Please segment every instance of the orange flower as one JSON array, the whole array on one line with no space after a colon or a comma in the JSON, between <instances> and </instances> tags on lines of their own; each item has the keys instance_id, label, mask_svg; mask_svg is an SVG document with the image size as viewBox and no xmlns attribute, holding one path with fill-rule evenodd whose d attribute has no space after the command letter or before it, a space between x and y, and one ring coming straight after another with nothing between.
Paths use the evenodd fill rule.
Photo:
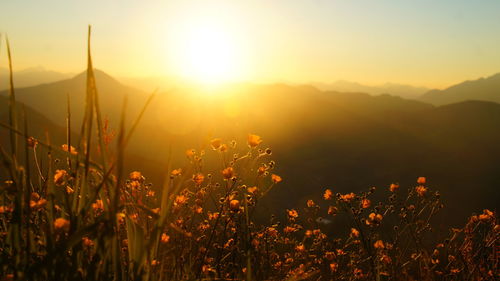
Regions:
<instances>
[{"instance_id":1,"label":"orange flower","mask_svg":"<svg viewBox=\"0 0 500 281\"><path fill-rule=\"evenodd\" d=\"M3 214L8 212L12 212L13 210L13 208L8 206L0 206L0 214Z\"/></svg>"},{"instance_id":2,"label":"orange flower","mask_svg":"<svg viewBox=\"0 0 500 281\"><path fill-rule=\"evenodd\" d=\"M330 263L330 269L332 272L336 272L338 269L338 264L336 263Z\"/></svg>"},{"instance_id":3,"label":"orange flower","mask_svg":"<svg viewBox=\"0 0 500 281\"><path fill-rule=\"evenodd\" d=\"M74 147L73 146L69 146L69 148L67 144L63 144L61 147L63 151L69 152L74 155L77 155L78 153Z\"/></svg>"},{"instance_id":4,"label":"orange flower","mask_svg":"<svg viewBox=\"0 0 500 281\"><path fill-rule=\"evenodd\" d=\"M425 195L427 191L427 188L422 185L418 186L417 186L415 190L420 197L426 196Z\"/></svg>"},{"instance_id":5,"label":"orange flower","mask_svg":"<svg viewBox=\"0 0 500 281\"><path fill-rule=\"evenodd\" d=\"M328 214L331 215L336 215L338 211L338 208L334 206L329 206L328 210Z\"/></svg>"},{"instance_id":6,"label":"orange flower","mask_svg":"<svg viewBox=\"0 0 500 281\"><path fill-rule=\"evenodd\" d=\"M226 144L223 144L221 145L219 150L222 152L223 152L227 151L228 147Z\"/></svg>"},{"instance_id":7,"label":"orange flower","mask_svg":"<svg viewBox=\"0 0 500 281\"><path fill-rule=\"evenodd\" d=\"M175 169L171 171L171 177L173 177L180 176L182 172L182 170L180 167L179 169Z\"/></svg>"},{"instance_id":8,"label":"orange flower","mask_svg":"<svg viewBox=\"0 0 500 281\"><path fill-rule=\"evenodd\" d=\"M220 138L216 138L212 140L211 139L210 145L211 143L212 148L215 150L219 149L222 143L222 140Z\"/></svg>"},{"instance_id":9,"label":"orange flower","mask_svg":"<svg viewBox=\"0 0 500 281\"><path fill-rule=\"evenodd\" d=\"M195 183L195 184L200 185L201 185L201 184L204 180L204 175L200 173L198 173L192 176L194 177L192 178Z\"/></svg>"},{"instance_id":10,"label":"orange flower","mask_svg":"<svg viewBox=\"0 0 500 281\"><path fill-rule=\"evenodd\" d=\"M483 214L481 214L478 216L479 220L483 221L487 221L494 217L494 216L493 212L489 211L491 210L485 209L483 210Z\"/></svg>"},{"instance_id":11,"label":"orange flower","mask_svg":"<svg viewBox=\"0 0 500 281\"><path fill-rule=\"evenodd\" d=\"M392 261L392 260L389 256L384 254L380 259L380 261L381 261L386 264L390 264Z\"/></svg>"},{"instance_id":12,"label":"orange flower","mask_svg":"<svg viewBox=\"0 0 500 281\"><path fill-rule=\"evenodd\" d=\"M30 206L32 209L36 209L41 208L45 206L47 202L47 200L42 198L43 199L36 200L38 201L32 200L30 202Z\"/></svg>"},{"instance_id":13,"label":"orange flower","mask_svg":"<svg viewBox=\"0 0 500 281\"><path fill-rule=\"evenodd\" d=\"M134 171L129 174L129 179L133 181L137 181L139 182L144 180L144 178L141 173L141 172L138 171Z\"/></svg>"},{"instance_id":14,"label":"orange flower","mask_svg":"<svg viewBox=\"0 0 500 281\"><path fill-rule=\"evenodd\" d=\"M260 175L260 176L265 174L268 169L268 167L264 165L263 165L259 167L258 170L258 175Z\"/></svg>"},{"instance_id":15,"label":"orange flower","mask_svg":"<svg viewBox=\"0 0 500 281\"><path fill-rule=\"evenodd\" d=\"M307 202L307 207L311 207L310 208L317 206L316 205L313 200L309 199Z\"/></svg>"},{"instance_id":16,"label":"orange flower","mask_svg":"<svg viewBox=\"0 0 500 281\"><path fill-rule=\"evenodd\" d=\"M66 186L66 191L69 195L70 194L74 193L74 191L70 186Z\"/></svg>"},{"instance_id":17,"label":"orange flower","mask_svg":"<svg viewBox=\"0 0 500 281\"><path fill-rule=\"evenodd\" d=\"M362 200L361 204L362 208L364 208L365 209L370 207L371 203L371 201L370 200L365 198L365 199Z\"/></svg>"},{"instance_id":18,"label":"orange flower","mask_svg":"<svg viewBox=\"0 0 500 281\"><path fill-rule=\"evenodd\" d=\"M366 224L372 226L380 224L381 220L382 222L383 216L380 214L370 213L367 220L366 219Z\"/></svg>"},{"instance_id":19,"label":"orange flower","mask_svg":"<svg viewBox=\"0 0 500 281\"><path fill-rule=\"evenodd\" d=\"M326 259L331 261L332 260L334 259L336 255L335 254L335 253L331 251L329 251L325 252L325 255L324 255Z\"/></svg>"},{"instance_id":20,"label":"orange flower","mask_svg":"<svg viewBox=\"0 0 500 281\"><path fill-rule=\"evenodd\" d=\"M417 183L420 185L425 185L426 181L426 178L424 177L420 177L417 179Z\"/></svg>"},{"instance_id":21,"label":"orange flower","mask_svg":"<svg viewBox=\"0 0 500 281\"><path fill-rule=\"evenodd\" d=\"M240 203L238 200L234 199L230 201L229 206L231 210L235 212L238 211L239 211Z\"/></svg>"},{"instance_id":22,"label":"orange flower","mask_svg":"<svg viewBox=\"0 0 500 281\"><path fill-rule=\"evenodd\" d=\"M267 235L272 237L276 237L278 235L278 231L273 227L267 227L266 230Z\"/></svg>"},{"instance_id":23,"label":"orange flower","mask_svg":"<svg viewBox=\"0 0 500 281\"><path fill-rule=\"evenodd\" d=\"M54 177L54 183L57 185L62 185L64 182L65 178L67 174L66 170L56 170Z\"/></svg>"},{"instance_id":24,"label":"orange flower","mask_svg":"<svg viewBox=\"0 0 500 281\"><path fill-rule=\"evenodd\" d=\"M333 198L333 194L331 190L330 189L326 189L323 196L325 200L331 200Z\"/></svg>"},{"instance_id":25,"label":"orange flower","mask_svg":"<svg viewBox=\"0 0 500 281\"><path fill-rule=\"evenodd\" d=\"M359 237L360 233L356 228L351 228L351 237L357 237L355 238Z\"/></svg>"},{"instance_id":26,"label":"orange flower","mask_svg":"<svg viewBox=\"0 0 500 281\"><path fill-rule=\"evenodd\" d=\"M297 228L289 226L286 226L283 231L285 233L291 233L297 231Z\"/></svg>"},{"instance_id":27,"label":"orange flower","mask_svg":"<svg viewBox=\"0 0 500 281\"><path fill-rule=\"evenodd\" d=\"M300 244L296 246L295 249L297 252L304 252L305 250L305 246L302 244Z\"/></svg>"},{"instance_id":28,"label":"orange flower","mask_svg":"<svg viewBox=\"0 0 500 281\"><path fill-rule=\"evenodd\" d=\"M385 248L384 244L382 240L377 240L374 244L374 248L379 249L383 249Z\"/></svg>"},{"instance_id":29,"label":"orange flower","mask_svg":"<svg viewBox=\"0 0 500 281\"><path fill-rule=\"evenodd\" d=\"M355 194L351 192L351 193L343 195L340 196L342 201L347 202L349 202L353 200L356 196Z\"/></svg>"},{"instance_id":30,"label":"orange flower","mask_svg":"<svg viewBox=\"0 0 500 281\"><path fill-rule=\"evenodd\" d=\"M287 210L288 217L291 219L296 219L298 216L298 212L294 209L290 210Z\"/></svg>"},{"instance_id":31,"label":"orange flower","mask_svg":"<svg viewBox=\"0 0 500 281\"><path fill-rule=\"evenodd\" d=\"M38 140L33 137L28 137L27 140L28 146L31 148L35 148L38 144Z\"/></svg>"},{"instance_id":32,"label":"orange flower","mask_svg":"<svg viewBox=\"0 0 500 281\"><path fill-rule=\"evenodd\" d=\"M275 174L272 174L271 177L272 180L275 184L281 182L282 180L283 179L279 176Z\"/></svg>"},{"instance_id":33,"label":"orange flower","mask_svg":"<svg viewBox=\"0 0 500 281\"><path fill-rule=\"evenodd\" d=\"M399 184L395 183L393 183L389 186L391 187L389 188L391 192L394 192L398 190L399 188Z\"/></svg>"},{"instance_id":34,"label":"orange flower","mask_svg":"<svg viewBox=\"0 0 500 281\"><path fill-rule=\"evenodd\" d=\"M125 214L123 213L117 213L116 216L117 222L120 224L124 222Z\"/></svg>"},{"instance_id":35,"label":"orange flower","mask_svg":"<svg viewBox=\"0 0 500 281\"><path fill-rule=\"evenodd\" d=\"M161 242L164 243L168 243L170 240L170 236L169 236L165 233L164 232L161 236Z\"/></svg>"},{"instance_id":36,"label":"orange flower","mask_svg":"<svg viewBox=\"0 0 500 281\"><path fill-rule=\"evenodd\" d=\"M248 145L252 148L253 148L260 144L262 141L261 137L257 135L251 134L249 134L248 137Z\"/></svg>"},{"instance_id":37,"label":"orange flower","mask_svg":"<svg viewBox=\"0 0 500 281\"><path fill-rule=\"evenodd\" d=\"M83 237L82 240L84 246L88 247L92 247L94 244L94 242L90 239L87 237Z\"/></svg>"},{"instance_id":38,"label":"orange flower","mask_svg":"<svg viewBox=\"0 0 500 281\"><path fill-rule=\"evenodd\" d=\"M255 194L257 193L258 189L255 185L254 187L248 187L247 190L248 193Z\"/></svg>"},{"instance_id":39,"label":"orange flower","mask_svg":"<svg viewBox=\"0 0 500 281\"><path fill-rule=\"evenodd\" d=\"M227 179L231 179L234 175L234 169L232 167L228 167L223 170L222 169L222 173L223 177L227 180Z\"/></svg>"},{"instance_id":40,"label":"orange flower","mask_svg":"<svg viewBox=\"0 0 500 281\"><path fill-rule=\"evenodd\" d=\"M92 204L92 209L93 207L94 211L103 211L104 209L104 205L102 200L98 199L97 201L96 199L96 202Z\"/></svg>"},{"instance_id":41,"label":"orange flower","mask_svg":"<svg viewBox=\"0 0 500 281\"><path fill-rule=\"evenodd\" d=\"M188 199L189 198L184 195L179 195L175 198L174 205L176 206L186 204L188 200Z\"/></svg>"},{"instance_id":42,"label":"orange flower","mask_svg":"<svg viewBox=\"0 0 500 281\"><path fill-rule=\"evenodd\" d=\"M59 231L65 231L65 232L69 231L70 223L70 221L63 218L57 218L54 222L54 228Z\"/></svg>"},{"instance_id":43,"label":"orange flower","mask_svg":"<svg viewBox=\"0 0 500 281\"><path fill-rule=\"evenodd\" d=\"M195 150L193 149L188 149L186 152L186 156L189 157L189 158L194 156L195 154Z\"/></svg>"}]
</instances>

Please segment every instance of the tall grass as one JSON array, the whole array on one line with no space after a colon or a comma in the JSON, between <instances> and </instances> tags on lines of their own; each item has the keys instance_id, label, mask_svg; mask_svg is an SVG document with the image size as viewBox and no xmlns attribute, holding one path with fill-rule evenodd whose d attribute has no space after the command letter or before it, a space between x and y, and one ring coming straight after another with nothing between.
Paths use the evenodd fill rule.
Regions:
<instances>
[{"instance_id":1,"label":"tall grass","mask_svg":"<svg viewBox=\"0 0 500 281\"><path fill-rule=\"evenodd\" d=\"M283 180L273 172L275 163L270 149L262 149L262 138L250 133L246 145L214 138L203 151L187 150L185 166L175 168L171 162L165 172L169 175L163 187L149 186L140 172L123 170L127 144L154 94L147 101L143 109L127 131L127 101L124 102L115 148L107 146L91 54L91 31L89 26L86 100L84 117L77 140L72 139L71 113L68 96L67 139L65 144L51 144L50 139L40 140L31 137L26 115L22 132L18 128L18 116L12 74L12 58L7 40L10 75L9 124L0 124L9 133L10 153L1 145L0 152L3 169L8 178L2 183L0 207L0 276L7 280L296 280L493 280L498 277L499 226L497 216L488 210L470 217L464 229L450 229L450 237L441 243L433 243L432 217L443 207L439 194L428 187L425 178L419 178L415 186L403 191L396 183L383 190L372 189L356 194L335 194L330 190L325 191L324 202L307 201L303 209L283 210L287 220L280 222L272 215L268 224L256 223L256 214L261 198ZM220 158L220 167L206 167L203 157L207 153L216 153ZM338 224L337 237L327 232L328 224L337 220L347 222ZM375 203L371 197L376 191L387 194L387 201ZM23 140L23 153L18 152L19 139Z\"/></svg>"}]
</instances>

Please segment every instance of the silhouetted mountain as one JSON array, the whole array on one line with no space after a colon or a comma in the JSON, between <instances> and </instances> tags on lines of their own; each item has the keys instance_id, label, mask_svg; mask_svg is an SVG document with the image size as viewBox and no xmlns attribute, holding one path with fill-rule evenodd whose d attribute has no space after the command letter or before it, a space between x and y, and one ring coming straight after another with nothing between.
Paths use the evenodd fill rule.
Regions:
<instances>
[{"instance_id":1,"label":"silhouetted mountain","mask_svg":"<svg viewBox=\"0 0 500 281\"><path fill-rule=\"evenodd\" d=\"M51 83L53 82L70 78L73 75L69 73L62 73L54 71L48 70L42 67L34 67L14 72L14 82L15 86L20 88L33 86L46 83ZM9 88L9 78L8 69L4 68L0 68L0 90L4 90Z\"/></svg>"},{"instance_id":2,"label":"silhouetted mountain","mask_svg":"<svg viewBox=\"0 0 500 281\"><path fill-rule=\"evenodd\" d=\"M315 86L322 90L328 91L347 92L358 92L372 94L370 95L388 94L405 98L409 98L411 99L416 98L429 91L429 88L420 87L416 87L408 85L398 84L392 83L388 83L378 86L369 86L354 82L347 81L343 80L340 80L330 84L326 83L314 83L314 87Z\"/></svg>"},{"instance_id":3,"label":"silhouetted mountain","mask_svg":"<svg viewBox=\"0 0 500 281\"><path fill-rule=\"evenodd\" d=\"M70 99L72 120L73 124L80 124L83 117L83 109L85 105L86 87L86 71L73 78L36 86L23 88L18 88L15 90L17 100L41 112L52 121L61 126L65 125L67 113L67 100ZM101 109L104 114L114 121L117 121L117 116L120 116L125 95L128 98L129 112L132 116L139 111L138 105L146 99L147 95L139 90L124 86L113 78L100 70L95 70L96 81L98 90ZM0 96L8 96L8 90L0 92Z\"/></svg>"},{"instance_id":4,"label":"silhouetted mountain","mask_svg":"<svg viewBox=\"0 0 500 281\"><path fill-rule=\"evenodd\" d=\"M470 81L466 81L443 90L432 90L420 97L419 100L437 105L441 105L454 103L464 101L471 100L488 101L500 103L500 73L488 77Z\"/></svg>"},{"instance_id":5,"label":"silhouetted mountain","mask_svg":"<svg viewBox=\"0 0 500 281\"><path fill-rule=\"evenodd\" d=\"M186 149L209 149L208 142L212 137L220 137L229 142L235 138L241 153L245 151L248 132L261 135L264 139L263 148L271 146L278 168L274 172L283 176L284 182L276 186L261 203L271 213L282 213L283 208L293 208L311 198L319 200L325 187L341 193L364 190L372 186L378 187L379 193L385 193L391 182L400 182L403 187L413 187L418 176L428 176L430 188L440 190L448 207L446 224L461 223L466 215L484 208L496 209L500 193L500 145L500 105L488 102L466 102L439 107L421 102L388 95L374 96L358 93L324 92L310 86L265 85L237 84L215 89L180 88L173 92L158 94L146 112L129 145L127 154L140 156L128 164L128 168L142 170L147 178L157 186L163 183L169 159L174 167L183 167ZM63 124L66 110L66 93L71 93L72 111L75 116L82 116L85 76L81 74L73 79L17 90L19 98L59 124ZM122 85L102 72L96 72L102 110L113 122L119 116L123 96L127 94L136 102L130 102L127 123L129 125L146 96L141 92ZM207 153L204 166L221 170L220 160L215 153Z\"/></svg>"}]
</instances>

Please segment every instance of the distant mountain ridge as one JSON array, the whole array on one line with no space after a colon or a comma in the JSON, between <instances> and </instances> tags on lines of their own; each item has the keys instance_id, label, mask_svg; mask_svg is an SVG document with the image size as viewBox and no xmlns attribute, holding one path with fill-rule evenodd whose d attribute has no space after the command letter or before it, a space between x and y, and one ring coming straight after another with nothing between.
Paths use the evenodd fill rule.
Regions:
<instances>
[{"instance_id":1,"label":"distant mountain ridge","mask_svg":"<svg viewBox=\"0 0 500 281\"><path fill-rule=\"evenodd\" d=\"M415 87L410 85L406 85L393 83L386 83L382 85L376 86L369 86L361 84L356 82L352 82L343 80L340 80L333 83L314 83L312 84L322 90L328 91L347 92L360 92L370 94L372 95L387 94L398 96L411 99L416 98L429 91L429 89L424 87Z\"/></svg>"},{"instance_id":2,"label":"distant mountain ridge","mask_svg":"<svg viewBox=\"0 0 500 281\"><path fill-rule=\"evenodd\" d=\"M419 100L436 105L442 105L460 102L470 100L488 101L500 103L500 72L491 76L474 80L465 81L442 90L432 90L421 96Z\"/></svg>"},{"instance_id":3,"label":"distant mountain ridge","mask_svg":"<svg viewBox=\"0 0 500 281\"><path fill-rule=\"evenodd\" d=\"M31 86L35 86L41 84L50 83L62 80L67 79L75 75L71 73L63 73L55 71L45 69L44 67L38 66L14 72L14 84L16 88L22 88ZM4 90L9 88L9 74L8 69L0 67L0 91Z\"/></svg>"}]
</instances>

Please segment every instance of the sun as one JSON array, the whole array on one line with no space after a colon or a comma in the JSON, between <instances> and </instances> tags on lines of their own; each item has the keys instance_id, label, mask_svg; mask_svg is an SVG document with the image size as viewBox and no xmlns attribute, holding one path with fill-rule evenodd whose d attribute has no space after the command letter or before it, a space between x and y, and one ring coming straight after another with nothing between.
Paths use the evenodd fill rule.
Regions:
<instances>
[{"instance_id":1,"label":"sun","mask_svg":"<svg viewBox=\"0 0 500 281\"><path fill-rule=\"evenodd\" d=\"M230 33L225 26L204 22L206 23L193 24L183 30L176 43L178 46L175 56L177 67L183 77L198 82L207 83L211 84L225 82L235 79L237 75L241 72L241 56L239 47L235 39Z\"/></svg>"}]
</instances>

